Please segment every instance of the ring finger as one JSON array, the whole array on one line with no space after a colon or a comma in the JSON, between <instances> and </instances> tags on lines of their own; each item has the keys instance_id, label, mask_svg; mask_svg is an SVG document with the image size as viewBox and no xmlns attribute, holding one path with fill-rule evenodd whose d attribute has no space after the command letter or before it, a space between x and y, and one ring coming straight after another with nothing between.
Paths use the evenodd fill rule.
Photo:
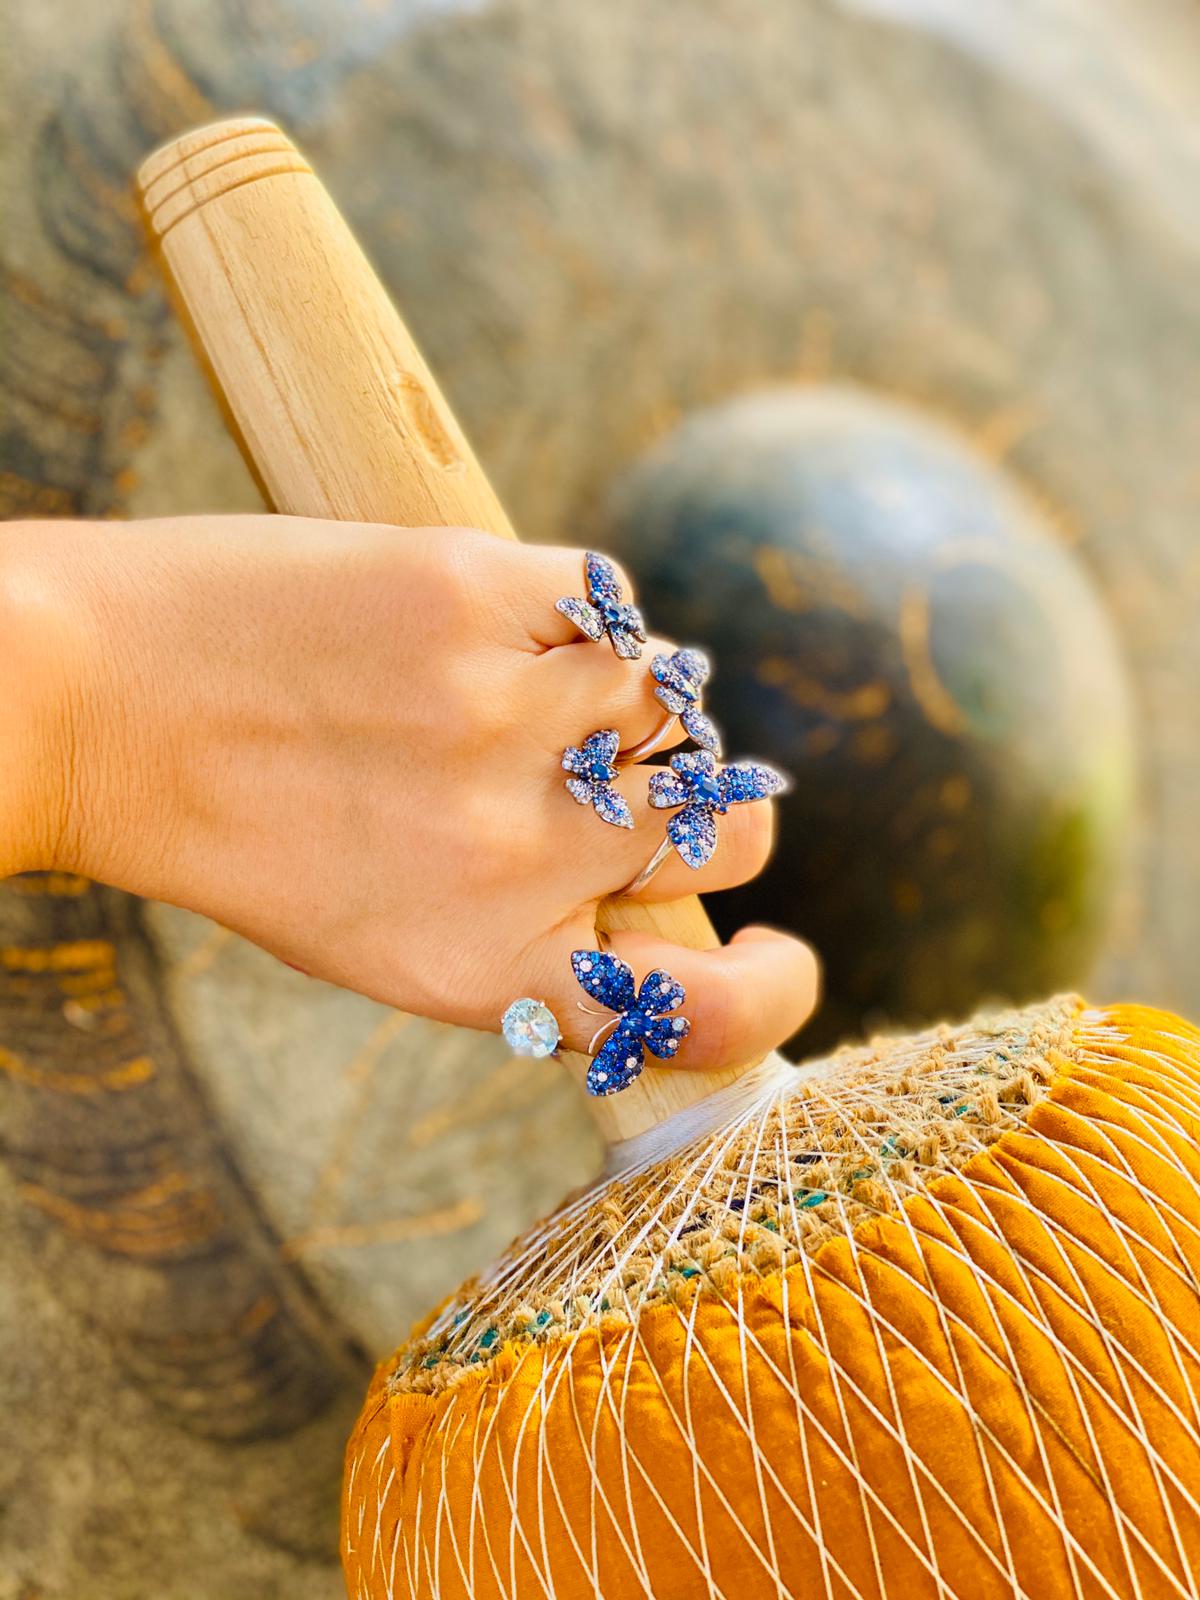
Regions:
<instances>
[{"instance_id":1,"label":"ring finger","mask_svg":"<svg viewBox=\"0 0 1200 1600\"><path fill-rule=\"evenodd\" d=\"M666 639L652 638L644 648L642 661L623 661L588 641L557 647L532 660L528 667L533 683L530 711L533 725L543 733L548 747L557 751L571 745L579 745L594 731L611 727L619 733L621 751L630 750L653 738L656 752L678 745L685 737L677 720L668 713L655 696L655 683L648 666L656 653L670 653L673 647ZM650 753L648 748L637 759Z\"/></svg>"}]
</instances>

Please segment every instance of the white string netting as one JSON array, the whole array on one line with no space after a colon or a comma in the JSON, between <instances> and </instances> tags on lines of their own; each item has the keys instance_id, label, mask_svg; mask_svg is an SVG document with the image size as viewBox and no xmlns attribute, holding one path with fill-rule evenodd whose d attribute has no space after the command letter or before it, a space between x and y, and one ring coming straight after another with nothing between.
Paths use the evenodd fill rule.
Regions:
<instances>
[{"instance_id":1,"label":"white string netting","mask_svg":"<svg viewBox=\"0 0 1200 1600\"><path fill-rule=\"evenodd\" d=\"M596 1417L608 1406L624 1458L614 1479L627 1485L625 1506L608 1504L599 1472L591 1476L597 1512L618 1534L637 1593L654 1594L627 1486L649 1492L696 1562L696 1595L723 1596L703 1537L685 1536L655 1485L655 1462L633 1451L623 1416L626 1374L644 1348L638 1324L651 1306L673 1307L687 1341L682 1404L671 1412L683 1438L689 1437L688 1383L691 1359L721 1384L693 1328L704 1293L720 1294L740 1312L745 1283L756 1274L781 1274L785 1315L793 1267L814 1307L823 1244L840 1236L855 1254L857 1229L874 1215L892 1216L918 1241L907 1201L918 1194L937 1207L930 1181L960 1169L1009 1130L1023 1129L1065 1059L1122 1042L1102 1016L1070 998L900 1040L881 1040L796 1069L781 1061L708 1130L669 1153L658 1149L566 1204L449 1301L423 1335L397 1354L388 1382L391 1393L440 1393L486 1365L510 1341L558 1348L514 1420L501 1394L471 1438L451 1407L424 1451L463 1452L481 1466L497 1429L515 1430L538 1464L538 1494L564 1510L542 1426L562 1386L572 1384L572 1335L591 1326L623 1330L604 1365ZM798 1498L755 1435L755 1406L724 1390L729 1413L748 1443L759 1493L758 1535L740 1518L711 1467L697 1456L697 1514L703 1494L717 1497L777 1597L891 1596L876 1538L899 1539L928 1581L919 1591L944 1600L970 1600L983 1591L1041 1600L1048 1594L1018 1570L1000 1512L996 1473L1012 1474L1059 1540L1072 1594L1134 1600L1200 1595L1180 1525L1200 1517L1197 1493L1148 1432L1132 1388L1150 1386L1185 1439L1200 1447L1200 1412L1188 1371L1200 1363L1199 1328L1175 1326L1142 1265L1142 1251L1196 1289L1183 1257L1154 1241L1121 1233L1122 1271L1166 1331L1188 1403L1171 1394L1101 1315L1070 1259L1082 1241L1041 1210L1037 1222L1078 1290L1078 1308L1124 1378L1114 1397L1075 1350L1044 1327L1082 1419L1098 1404L1135 1439L1170 1532L1167 1550L1147 1537L1095 1451L1124 1559L1118 1579L1095 1559L1086 1528L1072 1526L1038 1425L1036 1463L1026 1464L972 1412L991 1503L987 1517L968 1517L927 1466L896 1405L882 1407L836 1354L818 1315L811 1330L828 1364L843 1424L836 1434L807 1402L794 1366L781 1366L738 1316L743 1375L765 1363L795 1414L798 1449L817 1437L839 1460L860 1499L873 1579L855 1581L839 1551L823 1538L817 1492ZM397 1486L386 1443L372 1460L348 1460L346 1541L361 1573L354 1599L439 1594L441 1564L450 1560L467 1595L486 1571L489 1594L556 1600L550 1558L537 1530L542 1511L517 1506L514 1477L506 1482L509 1549L496 1549L476 1471L470 1508L449 1505L446 1472L434 1472L438 1498L384 1538L382 1510ZM915 1529L896 1514L894 1499L860 1474L846 1414L865 1407L900 1453L907 1477L902 1499L920 1510ZM820 1588L795 1591L779 1568L771 1531L782 1504L819 1553ZM863 1290L883 1366L884 1343L904 1346L944 1396L970 1408L964 1373L942 1371ZM942 1572L932 1512L953 1514L976 1554L979 1582L966 1587ZM1149 1150L1184 1174L1169 1141L1191 1132L1167 1107L1148 1106L1141 1137ZM1095 1168L1079 1143L1055 1145L1074 1191L1101 1205ZM954 1310L935 1302L938 1324L994 1361L995 1349ZM1014 1314L1022 1311L1016 1294L963 1251L962 1260ZM1005 1375L1032 1417L1038 1410L1010 1346ZM572 1535L577 1562L601 1596L597 1551ZM1130 1178L1129 1158L1112 1138L1100 1166ZM1033 1258L1016 1260L1023 1284L1036 1289L1045 1270ZM518 1549L533 1579L516 1592L511 1580ZM577 1441L585 1456L598 1448L595 1422ZM929 1285L913 1275L902 1289L935 1300ZM1200 1118L1200 1100L1183 1094L1185 1117ZM1032 1201L1013 1189L1004 1200L1032 1209ZM1196 1232L1189 1217L1175 1215L1168 1224Z\"/></svg>"}]
</instances>

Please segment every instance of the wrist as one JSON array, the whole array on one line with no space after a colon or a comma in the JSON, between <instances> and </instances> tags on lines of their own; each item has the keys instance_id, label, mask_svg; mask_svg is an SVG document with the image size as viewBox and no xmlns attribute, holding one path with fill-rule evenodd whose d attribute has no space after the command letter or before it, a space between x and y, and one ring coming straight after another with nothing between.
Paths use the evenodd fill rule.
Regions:
<instances>
[{"instance_id":1,"label":"wrist","mask_svg":"<svg viewBox=\"0 0 1200 1600\"><path fill-rule=\"evenodd\" d=\"M92 531L70 522L19 522L0 525L0 637L4 642L5 683L0 731L0 878L24 871L78 866L83 850L82 725L87 705L87 633L75 596L78 588L77 551Z\"/></svg>"}]
</instances>

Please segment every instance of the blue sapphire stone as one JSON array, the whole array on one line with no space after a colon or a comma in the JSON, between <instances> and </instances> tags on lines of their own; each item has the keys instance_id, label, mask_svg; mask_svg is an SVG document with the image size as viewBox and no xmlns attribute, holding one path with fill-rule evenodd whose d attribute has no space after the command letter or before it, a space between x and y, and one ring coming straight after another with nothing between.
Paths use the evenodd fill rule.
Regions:
<instances>
[{"instance_id":1,"label":"blue sapphire stone","mask_svg":"<svg viewBox=\"0 0 1200 1600\"><path fill-rule=\"evenodd\" d=\"M698 771L693 778L693 791L696 799L701 803L714 809L723 815L726 808L721 803L721 791L717 775Z\"/></svg>"},{"instance_id":2,"label":"blue sapphire stone","mask_svg":"<svg viewBox=\"0 0 1200 1600\"><path fill-rule=\"evenodd\" d=\"M617 769L602 761L593 761L587 770L587 776L593 783L604 783L612 781L617 775Z\"/></svg>"}]
</instances>

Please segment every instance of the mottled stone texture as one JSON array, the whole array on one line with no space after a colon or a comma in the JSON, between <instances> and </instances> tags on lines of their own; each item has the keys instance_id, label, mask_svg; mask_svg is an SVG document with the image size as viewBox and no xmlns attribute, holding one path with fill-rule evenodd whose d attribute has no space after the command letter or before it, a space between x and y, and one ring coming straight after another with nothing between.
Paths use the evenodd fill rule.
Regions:
<instances>
[{"instance_id":1,"label":"mottled stone texture","mask_svg":"<svg viewBox=\"0 0 1200 1600\"><path fill-rule=\"evenodd\" d=\"M1124 881L1135 768L1131 695L1112 622L1080 563L998 468L918 410L856 390L825 385L760 391L691 415L627 474L613 498L612 543L646 592L656 595L659 625L671 637L704 639L719 666L707 698L734 756L768 751L793 780L778 804L778 847L757 880L708 900L721 932L762 921L797 928L822 952L825 1004L796 1042L809 1052L861 1031L873 1015L899 1023L961 1014L995 991L1016 1002L1053 992L1090 968L1105 941Z\"/></svg>"},{"instance_id":2,"label":"mottled stone texture","mask_svg":"<svg viewBox=\"0 0 1200 1600\"><path fill-rule=\"evenodd\" d=\"M1099 580L1130 664L1141 720L1144 801L1135 877L1093 992L1127 989L1194 1010L1200 842L1193 824L1200 647L1196 618L1197 234L1195 169L1171 118L1193 105L1194 19L1164 2L1116 12L1112 36L1074 0L1032 0L1018 18L894 0L886 18L813 0L503 3L457 8L389 0L114 0L86 7L49 0L5 20L8 81L0 106L1 274L6 305L0 498L5 513L116 515L254 506L255 493L165 305L139 236L128 180L139 158L160 139L225 111L257 109L281 117L309 151L402 304L520 526L532 537L581 540L601 529L609 485L684 413L769 381L856 381L944 416L1028 489ZM7 887L0 898L0 1121L6 1168L0 1223L0 1597L319 1596L338 1592L329 1520L344 1428L373 1352L595 1163L596 1148L579 1105L545 1062L506 1067L495 1044L396 1019L370 1004L307 983L188 916L52 878Z\"/></svg>"}]
</instances>

